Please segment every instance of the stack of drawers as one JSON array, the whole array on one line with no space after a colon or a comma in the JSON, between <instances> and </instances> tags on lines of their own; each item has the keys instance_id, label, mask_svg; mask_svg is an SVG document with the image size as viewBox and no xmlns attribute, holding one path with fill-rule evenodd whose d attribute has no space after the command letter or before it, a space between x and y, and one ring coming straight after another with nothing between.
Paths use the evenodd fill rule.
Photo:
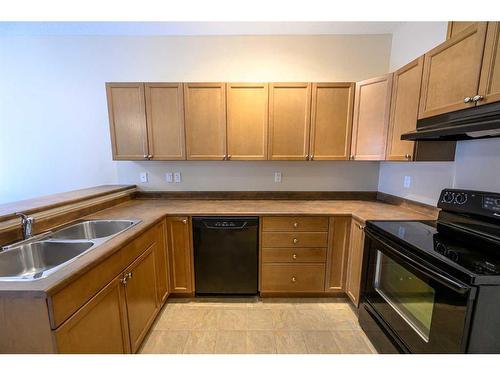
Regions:
<instances>
[{"instance_id":1,"label":"stack of drawers","mask_svg":"<svg viewBox=\"0 0 500 375\"><path fill-rule=\"evenodd\" d=\"M261 257L262 261L261 278L261 292L297 292L301 293L314 292L323 292L325 288L325 273L327 254L329 222L328 217L291 217L263 217L262 222Z\"/></svg>"}]
</instances>

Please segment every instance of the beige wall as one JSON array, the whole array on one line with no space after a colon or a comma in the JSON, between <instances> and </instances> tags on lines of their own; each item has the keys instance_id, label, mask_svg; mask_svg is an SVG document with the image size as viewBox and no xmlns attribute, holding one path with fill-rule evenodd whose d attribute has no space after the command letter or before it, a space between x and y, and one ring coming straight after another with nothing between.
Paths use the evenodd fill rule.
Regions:
<instances>
[{"instance_id":1,"label":"beige wall","mask_svg":"<svg viewBox=\"0 0 500 375\"><path fill-rule=\"evenodd\" d=\"M2 77L0 88L0 148L0 177L0 203L105 183L139 183L139 172L146 171L152 176L152 182L141 186L146 189L208 190L267 190L271 189L316 190L372 190L378 183L378 163L341 163L331 162L291 163L267 162L262 164L253 162L221 163L203 162L153 163L113 162L111 156L104 82L109 81L355 81L382 74L388 71L391 42L391 35L353 36L349 35L329 36L314 36L126 37L0 37L0 70ZM184 182L176 185L164 183L163 172L181 170ZM284 172L283 183L273 184L273 170Z\"/></svg>"}]
</instances>

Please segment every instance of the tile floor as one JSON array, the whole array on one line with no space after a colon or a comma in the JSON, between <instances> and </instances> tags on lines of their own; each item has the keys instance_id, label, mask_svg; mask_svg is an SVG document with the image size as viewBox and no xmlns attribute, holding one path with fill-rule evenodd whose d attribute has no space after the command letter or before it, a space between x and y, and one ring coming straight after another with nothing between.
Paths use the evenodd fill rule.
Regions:
<instances>
[{"instance_id":1,"label":"tile floor","mask_svg":"<svg viewBox=\"0 0 500 375\"><path fill-rule=\"evenodd\" d=\"M233 353L268 354L276 353L280 354L363 353L377 353L358 324L356 316L346 300L337 298L296 298L292 299L276 298L261 299L257 298L197 298L195 299L169 299L154 324L140 351L142 353L185 353L200 354L204 353L227 354Z\"/></svg>"}]
</instances>

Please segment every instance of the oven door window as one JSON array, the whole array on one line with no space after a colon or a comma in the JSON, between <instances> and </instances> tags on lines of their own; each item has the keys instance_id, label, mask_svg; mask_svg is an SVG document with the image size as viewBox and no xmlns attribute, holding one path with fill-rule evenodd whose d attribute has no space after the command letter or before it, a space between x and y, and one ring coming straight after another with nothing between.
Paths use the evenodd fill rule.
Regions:
<instances>
[{"instance_id":1,"label":"oven door window","mask_svg":"<svg viewBox=\"0 0 500 375\"><path fill-rule=\"evenodd\" d=\"M374 289L422 338L425 342L429 341L430 332L436 292L434 288L412 273L388 256L377 250L376 267L374 285Z\"/></svg>"}]
</instances>

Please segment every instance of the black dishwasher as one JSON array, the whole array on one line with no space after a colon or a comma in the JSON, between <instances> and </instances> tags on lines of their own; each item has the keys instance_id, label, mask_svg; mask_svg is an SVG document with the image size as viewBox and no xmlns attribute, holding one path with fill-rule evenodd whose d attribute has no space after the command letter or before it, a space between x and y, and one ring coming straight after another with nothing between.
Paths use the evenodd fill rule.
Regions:
<instances>
[{"instance_id":1,"label":"black dishwasher","mask_svg":"<svg viewBox=\"0 0 500 375\"><path fill-rule=\"evenodd\" d=\"M194 260L195 266L195 289L197 295L233 295L258 294L258 249L259 221L258 217L193 217L192 221L193 225Z\"/></svg>"}]
</instances>

